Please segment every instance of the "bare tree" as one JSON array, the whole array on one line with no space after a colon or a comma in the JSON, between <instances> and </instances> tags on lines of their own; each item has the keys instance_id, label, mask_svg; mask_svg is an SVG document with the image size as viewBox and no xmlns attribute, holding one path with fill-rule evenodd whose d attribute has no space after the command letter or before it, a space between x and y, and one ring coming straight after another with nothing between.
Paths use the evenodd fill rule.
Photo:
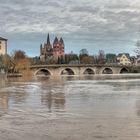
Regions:
<instances>
[{"instance_id":1,"label":"bare tree","mask_svg":"<svg viewBox=\"0 0 140 140\"><path fill-rule=\"evenodd\" d=\"M140 55L140 41L139 39L136 43L136 46L135 44L136 48L135 47L134 52L138 55Z\"/></svg>"},{"instance_id":2,"label":"bare tree","mask_svg":"<svg viewBox=\"0 0 140 140\"><path fill-rule=\"evenodd\" d=\"M20 50L16 50L12 53L14 54L12 55L14 60L16 60L25 59L26 57L26 55L24 51Z\"/></svg>"},{"instance_id":3,"label":"bare tree","mask_svg":"<svg viewBox=\"0 0 140 140\"><path fill-rule=\"evenodd\" d=\"M84 64L94 64L94 57L92 56L86 56L82 58L81 62Z\"/></svg>"},{"instance_id":4,"label":"bare tree","mask_svg":"<svg viewBox=\"0 0 140 140\"><path fill-rule=\"evenodd\" d=\"M99 50L98 57L99 64L104 64L105 62L105 52L103 50Z\"/></svg>"},{"instance_id":5,"label":"bare tree","mask_svg":"<svg viewBox=\"0 0 140 140\"><path fill-rule=\"evenodd\" d=\"M4 72L10 72L10 73L14 71L15 65L12 61L10 56L8 55L1 55L0 58L0 63L1 63L0 67L6 71Z\"/></svg>"},{"instance_id":6,"label":"bare tree","mask_svg":"<svg viewBox=\"0 0 140 140\"><path fill-rule=\"evenodd\" d=\"M79 59L80 63L84 63L82 61L84 57L90 56L88 54L88 53L87 49L82 49L80 50Z\"/></svg>"},{"instance_id":7,"label":"bare tree","mask_svg":"<svg viewBox=\"0 0 140 140\"><path fill-rule=\"evenodd\" d=\"M31 63L30 59L27 57L25 52L21 50L15 50L12 56L13 60L13 61L15 64L15 69L18 73L19 71L19 70L24 68L25 70L26 68L26 74L28 70L29 72L29 68L31 64Z\"/></svg>"},{"instance_id":8,"label":"bare tree","mask_svg":"<svg viewBox=\"0 0 140 140\"><path fill-rule=\"evenodd\" d=\"M88 53L87 49L81 49L80 51L80 55L83 56L88 56Z\"/></svg>"},{"instance_id":9,"label":"bare tree","mask_svg":"<svg viewBox=\"0 0 140 140\"><path fill-rule=\"evenodd\" d=\"M140 29L138 33L139 38L136 43L135 46L136 46L134 50L134 51L136 54L136 55L140 56Z\"/></svg>"}]
</instances>

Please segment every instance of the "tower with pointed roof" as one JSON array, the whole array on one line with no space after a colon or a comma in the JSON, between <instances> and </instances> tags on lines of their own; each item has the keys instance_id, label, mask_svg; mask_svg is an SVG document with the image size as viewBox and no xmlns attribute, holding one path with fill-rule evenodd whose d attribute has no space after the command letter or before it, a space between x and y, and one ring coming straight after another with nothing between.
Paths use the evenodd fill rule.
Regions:
<instances>
[{"instance_id":1,"label":"tower with pointed roof","mask_svg":"<svg viewBox=\"0 0 140 140\"><path fill-rule=\"evenodd\" d=\"M62 38L61 37L59 41L57 37L56 37L53 44L53 56L56 58L65 56L64 55L64 42Z\"/></svg>"},{"instance_id":2,"label":"tower with pointed roof","mask_svg":"<svg viewBox=\"0 0 140 140\"><path fill-rule=\"evenodd\" d=\"M47 40L47 44L50 45L51 44L50 41L50 37L48 32Z\"/></svg>"},{"instance_id":3,"label":"tower with pointed roof","mask_svg":"<svg viewBox=\"0 0 140 140\"><path fill-rule=\"evenodd\" d=\"M53 44L54 45L58 44L59 42L57 37L55 37Z\"/></svg>"},{"instance_id":4,"label":"tower with pointed roof","mask_svg":"<svg viewBox=\"0 0 140 140\"><path fill-rule=\"evenodd\" d=\"M45 61L47 59L53 56L53 50L52 46L50 42L50 37L48 33L47 40L44 44L43 46L41 43L40 50L40 55L41 59Z\"/></svg>"},{"instance_id":5,"label":"tower with pointed roof","mask_svg":"<svg viewBox=\"0 0 140 140\"><path fill-rule=\"evenodd\" d=\"M64 46L65 48L64 42L62 37L61 37L59 42L60 46L60 51L63 56L65 52L64 51Z\"/></svg>"}]
</instances>

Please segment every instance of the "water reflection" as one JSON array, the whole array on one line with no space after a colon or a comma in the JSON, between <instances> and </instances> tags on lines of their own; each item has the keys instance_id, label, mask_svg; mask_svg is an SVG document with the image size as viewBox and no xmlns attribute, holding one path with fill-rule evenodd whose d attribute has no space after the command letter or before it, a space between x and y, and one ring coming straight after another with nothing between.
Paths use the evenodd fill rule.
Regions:
<instances>
[{"instance_id":1,"label":"water reflection","mask_svg":"<svg viewBox=\"0 0 140 140\"><path fill-rule=\"evenodd\" d=\"M8 109L9 105L8 103L9 101L8 94L4 93L0 93L0 116L6 113Z\"/></svg>"},{"instance_id":2,"label":"water reflection","mask_svg":"<svg viewBox=\"0 0 140 140\"><path fill-rule=\"evenodd\" d=\"M65 107L65 85L63 81L61 79L57 78L52 80L50 79L49 81L45 81L41 84L39 88L40 90L41 101L42 105L45 105L51 113L53 110L58 111L64 111Z\"/></svg>"},{"instance_id":3,"label":"water reflection","mask_svg":"<svg viewBox=\"0 0 140 140\"><path fill-rule=\"evenodd\" d=\"M44 106L45 104L51 113L53 109L54 108L58 110L56 111L64 110L65 106L65 97L64 93L58 93L54 94L50 92L51 93L45 94L41 94L41 102Z\"/></svg>"},{"instance_id":4,"label":"water reflection","mask_svg":"<svg viewBox=\"0 0 140 140\"><path fill-rule=\"evenodd\" d=\"M57 78L67 81L71 81L79 79L79 76L74 76L71 75L67 76L62 76Z\"/></svg>"},{"instance_id":5,"label":"water reflection","mask_svg":"<svg viewBox=\"0 0 140 140\"><path fill-rule=\"evenodd\" d=\"M102 76L93 76L70 76L56 77L53 79L44 77L40 77L36 79L26 80L18 79L3 81L0 86L0 129L0 139L4 140L9 139L20 139L22 140L27 139L33 140L34 138L39 139L73 139L79 140L82 139L93 139L97 140L99 139L114 140L118 139L125 140L136 140L140 138L139 135L140 128L139 124L140 120L140 79L111 79L111 76L109 74L109 79L105 79L106 75Z\"/></svg>"},{"instance_id":6,"label":"water reflection","mask_svg":"<svg viewBox=\"0 0 140 140\"><path fill-rule=\"evenodd\" d=\"M17 82L9 82L7 83L8 87L4 87L6 88L4 89L9 96L10 100L10 102L13 102L11 103L15 105L18 104L25 103L26 100L31 90L34 90L30 88L33 88L29 86L31 85L27 83L27 84L23 82L19 82L19 81Z\"/></svg>"},{"instance_id":7,"label":"water reflection","mask_svg":"<svg viewBox=\"0 0 140 140\"><path fill-rule=\"evenodd\" d=\"M140 116L140 99L138 100L136 100L136 113L139 118Z\"/></svg>"}]
</instances>

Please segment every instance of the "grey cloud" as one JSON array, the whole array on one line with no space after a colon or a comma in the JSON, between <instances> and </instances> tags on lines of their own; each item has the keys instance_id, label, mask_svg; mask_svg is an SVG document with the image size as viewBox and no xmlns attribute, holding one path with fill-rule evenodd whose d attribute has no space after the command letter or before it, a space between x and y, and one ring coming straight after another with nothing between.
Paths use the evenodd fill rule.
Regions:
<instances>
[{"instance_id":1,"label":"grey cloud","mask_svg":"<svg viewBox=\"0 0 140 140\"><path fill-rule=\"evenodd\" d=\"M79 12L83 13L84 12L88 12L93 14L97 13L100 9L99 7L93 7L89 5L85 6L78 6L72 7L70 11L73 12Z\"/></svg>"},{"instance_id":2,"label":"grey cloud","mask_svg":"<svg viewBox=\"0 0 140 140\"><path fill-rule=\"evenodd\" d=\"M48 5L54 7L62 7L61 3L58 2L60 1L54 1L56 2L50 1L43 1L45 2L40 2L39 5Z\"/></svg>"},{"instance_id":3,"label":"grey cloud","mask_svg":"<svg viewBox=\"0 0 140 140\"><path fill-rule=\"evenodd\" d=\"M0 27L1 32L34 32L38 33L45 32L52 32L61 33L74 34L78 36L82 35L90 37L91 36L102 38L107 37L115 37L130 36L130 34L135 34L139 27L140 15L140 11L138 8L138 6L133 4L132 6L126 2L120 0L119 3L115 2L115 3L108 0L104 2L100 0L100 1L95 0L94 2L90 0L85 1L81 0L72 0L66 1L62 0L56 1L58 0L25 0L21 1L17 0L4 0L0 6L0 23L1 29ZM125 0L128 1L130 0Z\"/></svg>"}]
</instances>

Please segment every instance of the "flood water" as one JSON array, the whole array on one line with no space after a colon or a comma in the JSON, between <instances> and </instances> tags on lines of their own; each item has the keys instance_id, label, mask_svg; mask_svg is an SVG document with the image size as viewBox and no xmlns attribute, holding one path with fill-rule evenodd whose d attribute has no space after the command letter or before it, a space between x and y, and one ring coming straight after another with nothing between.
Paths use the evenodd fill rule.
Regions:
<instances>
[{"instance_id":1,"label":"flood water","mask_svg":"<svg viewBox=\"0 0 140 140\"><path fill-rule=\"evenodd\" d=\"M35 79L31 80L13 79L1 79L0 84L0 140L140 140L140 79L133 78L129 79L107 79L97 78L93 77L65 77L56 79L42 78Z\"/></svg>"}]
</instances>

